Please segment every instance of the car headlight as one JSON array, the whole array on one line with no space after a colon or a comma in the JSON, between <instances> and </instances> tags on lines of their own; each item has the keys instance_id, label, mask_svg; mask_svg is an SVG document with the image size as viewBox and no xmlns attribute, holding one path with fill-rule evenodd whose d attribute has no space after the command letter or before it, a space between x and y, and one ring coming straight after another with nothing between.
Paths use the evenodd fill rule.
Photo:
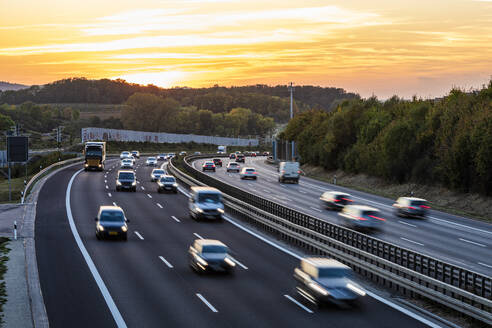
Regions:
<instances>
[{"instance_id":1,"label":"car headlight","mask_svg":"<svg viewBox=\"0 0 492 328\"><path fill-rule=\"evenodd\" d=\"M101 163L100 165L99 163L98 167L102 167Z\"/></svg>"},{"instance_id":2,"label":"car headlight","mask_svg":"<svg viewBox=\"0 0 492 328\"><path fill-rule=\"evenodd\" d=\"M366 294L366 292L360 288L350 283L347 283L346 287L356 293L362 296L365 296Z\"/></svg>"},{"instance_id":3,"label":"car headlight","mask_svg":"<svg viewBox=\"0 0 492 328\"><path fill-rule=\"evenodd\" d=\"M224 263L225 261L229 266L234 267L236 266L236 264L231 258L227 257L224 259Z\"/></svg>"},{"instance_id":4,"label":"car headlight","mask_svg":"<svg viewBox=\"0 0 492 328\"><path fill-rule=\"evenodd\" d=\"M196 211L200 213L203 213L203 210L201 208L197 207L196 206Z\"/></svg>"},{"instance_id":5,"label":"car headlight","mask_svg":"<svg viewBox=\"0 0 492 328\"><path fill-rule=\"evenodd\" d=\"M329 294L329 293L326 289L322 287L318 284L314 282L310 282L312 283L309 283L309 286L314 290L320 294L324 296L330 295Z\"/></svg>"},{"instance_id":6,"label":"car headlight","mask_svg":"<svg viewBox=\"0 0 492 328\"><path fill-rule=\"evenodd\" d=\"M122 184L121 183L118 179L116 182L116 183L118 186Z\"/></svg>"},{"instance_id":7,"label":"car headlight","mask_svg":"<svg viewBox=\"0 0 492 328\"><path fill-rule=\"evenodd\" d=\"M122 226L121 229L123 232L127 232L127 227L126 226Z\"/></svg>"},{"instance_id":8,"label":"car headlight","mask_svg":"<svg viewBox=\"0 0 492 328\"><path fill-rule=\"evenodd\" d=\"M104 227L102 225L98 224L97 227L99 231L104 231Z\"/></svg>"},{"instance_id":9,"label":"car headlight","mask_svg":"<svg viewBox=\"0 0 492 328\"><path fill-rule=\"evenodd\" d=\"M176 187L178 187L178 185L179 184L175 183L171 186Z\"/></svg>"},{"instance_id":10,"label":"car headlight","mask_svg":"<svg viewBox=\"0 0 492 328\"><path fill-rule=\"evenodd\" d=\"M196 260L202 265L205 266L209 265L208 264L208 262L204 260L204 259L197 255L195 255Z\"/></svg>"},{"instance_id":11,"label":"car headlight","mask_svg":"<svg viewBox=\"0 0 492 328\"><path fill-rule=\"evenodd\" d=\"M86 167L90 166L86 163L85 166Z\"/></svg>"},{"instance_id":12,"label":"car headlight","mask_svg":"<svg viewBox=\"0 0 492 328\"><path fill-rule=\"evenodd\" d=\"M216 210L220 213L224 213L224 210L220 208L219 208Z\"/></svg>"},{"instance_id":13,"label":"car headlight","mask_svg":"<svg viewBox=\"0 0 492 328\"><path fill-rule=\"evenodd\" d=\"M132 184L132 186L136 186L136 181L133 181Z\"/></svg>"}]
</instances>

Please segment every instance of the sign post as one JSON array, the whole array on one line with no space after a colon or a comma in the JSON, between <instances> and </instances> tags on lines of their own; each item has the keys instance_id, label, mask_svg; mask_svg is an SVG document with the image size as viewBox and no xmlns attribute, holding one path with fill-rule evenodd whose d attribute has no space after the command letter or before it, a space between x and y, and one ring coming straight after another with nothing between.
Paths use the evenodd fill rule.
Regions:
<instances>
[{"instance_id":1,"label":"sign post","mask_svg":"<svg viewBox=\"0 0 492 328\"><path fill-rule=\"evenodd\" d=\"M9 201L12 201L11 194L11 163L26 163L28 160L28 137L22 136L7 136L7 156L8 168L9 190Z\"/></svg>"}]
</instances>

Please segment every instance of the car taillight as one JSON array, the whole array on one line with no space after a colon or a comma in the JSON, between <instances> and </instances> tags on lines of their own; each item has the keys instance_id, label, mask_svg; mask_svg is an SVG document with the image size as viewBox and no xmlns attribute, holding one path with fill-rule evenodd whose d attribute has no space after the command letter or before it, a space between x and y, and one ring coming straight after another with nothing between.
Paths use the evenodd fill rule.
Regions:
<instances>
[{"instance_id":1,"label":"car taillight","mask_svg":"<svg viewBox=\"0 0 492 328\"><path fill-rule=\"evenodd\" d=\"M285 170L282 170L281 173L285 173Z\"/></svg>"},{"instance_id":2,"label":"car taillight","mask_svg":"<svg viewBox=\"0 0 492 328\"><path fill-rule=\"evenodd\" d=\"M368 215L369 217L382 221L387 221L383 218L377 217L372 215Z\"/></svg>"},{"instance_id":3,"label":"car taillight","mask_svg":"<svg viewBox=\"0 0 492 328\"><path fill-rule=\"evenodd\" d=\"M296 172L299 174L302 172L299 170Z\"/></svg>"},{"instance_id":4,"label":"car taillight","mask_svg":"<svg viewBox=\"0 0 492 328\"><path fill-rule=\"evenodd\" d=\"M422 205L419 207L426 209L430 209L430 206Z\"/></svg>"},{"instance_id":5,"label":"car taillight","mask_svg":"<svg viewBox=\"0 0 492 328\"><path fill-rule=\"evenodd\" d=\"M339 202L341 200L337 199L333 199L334 202Z\"/></svg>"},{"instance_id":6,"label":"car taillight","mask_svg":"<svg viewBox=\"0 0 492 328\"><path fill-rule=\"evenodd\" d=\"M358 217L357 219L363 221L367 221L367 219L362 217Z\"/></svg>"},{"instance_id":7,"label":"car taillight","mask_svg":"<svg viewBox=\"0 0 492 328\"><path fill-rule=\"evenodd\" d=\"M257 174L257 172L252 172L253 174Z\"/></svg>"},{"instance_id":8,"label":"car taillight","mask_svg":"<svg viewBox=\"0 0 492 328\"><path fill-rule=\"evenodd\" d=\"M342 198L342 199L346 201L353 202L353 200L352 199Z\"/></svg>"},{"instance_id":9,"label":"car taillight","mask_svg":"<svg viewBox=\"0 0 492 328\"><path fill-rule=\"evenodd\" d=\"M417 209L415 207L409 206L406 208L411 209Z\"/></svg>"}]
</instances>

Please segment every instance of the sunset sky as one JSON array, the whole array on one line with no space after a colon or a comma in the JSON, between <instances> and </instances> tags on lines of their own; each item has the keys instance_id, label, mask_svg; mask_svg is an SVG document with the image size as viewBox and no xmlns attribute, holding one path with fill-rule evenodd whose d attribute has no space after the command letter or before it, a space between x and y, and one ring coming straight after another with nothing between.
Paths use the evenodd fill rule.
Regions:
<instances>
[{"instance_id":1,"label":"sunset sky","mask_svg":"<svg viewBox=\"0 0 492 328\"><path fill-rule=\"evenodd\" d=\"M340 87L365 97L374 94L383 99L395 94L408 98L415 94L425 98L441 96L454 86L462 88L477 88L488 82L492 75L492 0L370 0L245 1L241 0L116 0L0 0L0 80L26 84L42 84L67 77L120 78L143 84L152 83L163 87L262 84L286 84L291 81L298 85L305 84Z\"/></svg>"}]
</instances>

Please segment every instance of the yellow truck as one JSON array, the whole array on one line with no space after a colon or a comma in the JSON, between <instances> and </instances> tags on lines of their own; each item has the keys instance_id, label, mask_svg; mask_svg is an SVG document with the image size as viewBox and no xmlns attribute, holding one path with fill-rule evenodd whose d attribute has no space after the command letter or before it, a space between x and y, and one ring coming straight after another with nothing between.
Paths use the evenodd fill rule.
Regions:
<instances>
[{"instance_id":1,"label":"yellow truck","mask_svg":"<svg viewBox=\"0 0 492 328\"><path fill-rule=\"evenodd\" d=\"M84 158L85 156L84 169L85 171L92 170L96 170L103 171L104 169L106 154L106 142L99 142L91 141L85 143L84 148Z\"/></svg>"}]
</instances>

